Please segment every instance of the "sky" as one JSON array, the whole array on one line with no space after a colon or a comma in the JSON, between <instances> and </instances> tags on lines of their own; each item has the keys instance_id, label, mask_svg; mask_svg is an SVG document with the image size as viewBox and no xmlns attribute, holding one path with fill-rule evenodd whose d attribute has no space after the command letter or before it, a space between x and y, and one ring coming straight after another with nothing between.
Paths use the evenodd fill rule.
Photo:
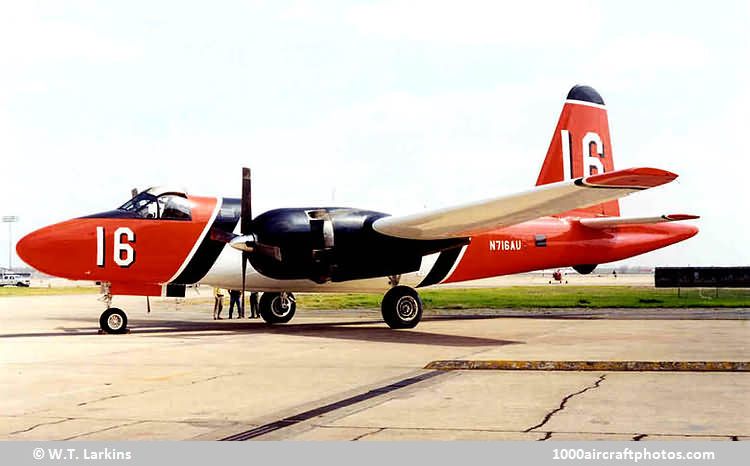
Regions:
<instances>
[{"instance_id":1,"label":"sky","mask_svg":"<svg viewBox=\"0 0 750 466\"><path fill-rule=\"evenodd\" d=\"M278 207L326 205L356 206L394 214L404 214L526 190L534 185L567 92L575 83L595 86L607 103L616 169L650 165L680 174L676 182L621 200L622 215L699 214L700 234L686 242L625 261L634 265L749 265L750 248L741 240L750 233L747 130L750 119L750 7L747 2L590 2L408 1L338 2L316 1L172 2L0 1L0 215L19 215L12 240L37 228L70 218L113 208L128 200L131 189L159 185L184 186L191 194L240 196L241 166L252 167L254 213ZM8 231L0 227L0 267L7 264Z\"/></svg>"}]
</instances>

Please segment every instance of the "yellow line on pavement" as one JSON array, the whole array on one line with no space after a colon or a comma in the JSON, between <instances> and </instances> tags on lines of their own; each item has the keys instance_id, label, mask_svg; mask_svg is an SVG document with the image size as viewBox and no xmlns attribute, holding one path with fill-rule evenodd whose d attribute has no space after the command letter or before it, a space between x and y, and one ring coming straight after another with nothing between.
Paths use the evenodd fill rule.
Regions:
<instances>
[{"instance_id":1,"label":"yellow line on pavement","mask_svg":"<svg viewBox=\"0 0 750 466\"><path fill-rule=\"evenodd\" d=\"M750 372L750 362L746 361L570 361L494 360L440 360L430 362L424 369L441 370L513 370L536 371L630 371L639 372L644 371L667 372Z\"/></svg>"}]
</instances>

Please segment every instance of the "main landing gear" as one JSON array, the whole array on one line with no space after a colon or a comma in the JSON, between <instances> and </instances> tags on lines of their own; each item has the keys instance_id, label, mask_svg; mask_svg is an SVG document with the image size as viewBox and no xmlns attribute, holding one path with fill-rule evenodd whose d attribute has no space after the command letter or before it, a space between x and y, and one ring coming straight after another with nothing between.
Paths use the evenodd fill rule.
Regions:
<instances>
[{"instance_id":1,"label":"main landing gear","mask_svg":"<svg viewBox=\"0 0 750 466\"><path fill-rule=\"evenodd\" d=\"M259 301L259 313L266 323L272 324L285 323L289 322L294 316L296 309L296 302L292 293L288 292L283 292L279 293L273 292L264 292Z\"/></svg>"},{"instance_id":2,"label":"main landing gear","mask_svg":"<svg viewBox=\"0 0 750 466\"><path fill-rule=\"evenodd\" d=\"M410 287L402 285L398 285L391 288L384 296L381 306L382 317L388 326L394 329L402 329L413 328L422 320L423 306L417 291ZM259 313L266 323L271 324L288 323L293 317L296 310L296 300L291 292L266 292L261 295L259 302Z\"/></svg>"},{"instance_id":3,"label":"main landing gear","mask_svg":"<svg viewBox=\"0 0 750 466\"><path fill-rule=\"evenodd\" d=\"M420 321L422 316L423 308L421 300L417 292L412 288L401 284L390 289L384 296L381 306L381 312L384 320L390 328L397 329L414 328Z\"/></svg>"}]
</instances>

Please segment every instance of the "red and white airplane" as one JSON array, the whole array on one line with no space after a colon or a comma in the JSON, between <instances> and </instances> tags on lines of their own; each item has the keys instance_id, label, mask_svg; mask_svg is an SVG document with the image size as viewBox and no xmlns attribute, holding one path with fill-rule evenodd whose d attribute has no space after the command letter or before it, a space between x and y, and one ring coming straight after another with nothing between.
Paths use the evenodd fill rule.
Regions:
<instances>
[{"instance_id":1,"label":"red and white airplane","mask_svg":"<svg viewBox=\"0 0 750 466\"><path fill-rule=\"evenodd\" d=\"M673 181L678 175L656 168L634 168L615 171L606 110L601 96L590 86L574 86L568 94L534 190L400 217L356 208L325 207L287 208L272 210L252 218L249 169L243 169L242 199L193 196L183 191L154 187L139 193L115 210L73 219L34 231L19 241L16 252L28 264L45 273L74 280L91 280L103 282L108 308L100 317L101 329L112 334L126 332L127 316L122 310L111 307L111 295L184 296L187 285L204 284L223 288L262 291L259 311L267 323L286 323L294 316L296 305L292 292L386 291L381 305L384 320L391 328L412 328L422 319L422 304L415 288L572 265L580 273L591 273L596 265L628 258L690 238L698 232L695 226L671 222L699 218L692 215L669 215L629 218L620 217L618 198Z\"/></svg>"}]
</instances>

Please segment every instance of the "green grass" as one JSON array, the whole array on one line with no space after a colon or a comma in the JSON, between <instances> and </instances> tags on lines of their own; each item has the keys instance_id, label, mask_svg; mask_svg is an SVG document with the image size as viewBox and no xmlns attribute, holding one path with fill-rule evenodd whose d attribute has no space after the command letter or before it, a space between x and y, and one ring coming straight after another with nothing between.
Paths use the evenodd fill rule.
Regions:
<instances>
[{"instance_id":1,"label":"green grass","mask_svg":"<svg viewBox=\"0 0 750 466\"><path fill-rule=\"evenodd\" d=\"M6 286L4 287L0 287L0 297L11 296L28 296L51 295L63 295L86 294L98 294L100 289L98 286L74 287L58 287L54 288L34 287L25 288Z\"/></svg>"},{"instance_id":2,"label":"green grass","mask_svg":"<svg viewBox=\"0 0 750 466\"><path fill-rule=\"evenodd\" d=\"M483 308L488 309L523 308L562 308L575 307L598 308L616 307L621 308L647 308L750 307L750 289L720 289L716 298L715 289L682 289L678 297L676 289L658 289L649 287L602 286L523 286L483 289L443 289L419 290L426 309L470 309ZM382 295L362 293L332 294L297 293L299 309L356 309L379 308ZM32 288L0 287L0 296L68 295L73 294L99 294L99 287L86 287ZM188 295L191 300L196 299L194 295ZM204 299L210 300L207 296L202 295Z\"/></svg>"},{"instance_id":3,"label":"green grass","mask_svg":"<svg viewBox=\"0 0 750 466\"><path fill-rule=\"evenodd\" d=\"M599 308L615 307L626 308L652 308L656 307L673 308L700 307L750 307L750 290L720 289L717 298L714 289L682 289L678 298L677 289L658 289L646 287L592 286L519 286L487 289L452 289L420 291L420 295L426 309L519 308L557 308L576 307ZM313 309L368 308L378 308L382 296L374 294L354 294L299 294L297 299L300 308Z\"/></svg>"}]
</instances>

